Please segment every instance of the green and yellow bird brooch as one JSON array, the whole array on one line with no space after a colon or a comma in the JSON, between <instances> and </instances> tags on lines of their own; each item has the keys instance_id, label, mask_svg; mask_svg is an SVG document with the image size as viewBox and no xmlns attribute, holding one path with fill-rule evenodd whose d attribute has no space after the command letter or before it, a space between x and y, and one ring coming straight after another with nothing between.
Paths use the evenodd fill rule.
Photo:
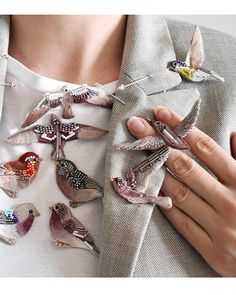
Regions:
<instances>
[{"instance_id":1,"label":"green and yellow bird brooch","mask_svg":"<svg viewBox=\"0 0 236 295\"><path fill-rule=\"evenodd\" d=\"M202 67L204 60L204 51L202 35L201 36L200 28L196 25L193 35L189 50L185 61L176 60L168 62L167 67L170 70L178 73L186 80L197 82L212 80L224 82L224 78L215 72L211 70L207 70Z\"/></svg>"}]
</instances>

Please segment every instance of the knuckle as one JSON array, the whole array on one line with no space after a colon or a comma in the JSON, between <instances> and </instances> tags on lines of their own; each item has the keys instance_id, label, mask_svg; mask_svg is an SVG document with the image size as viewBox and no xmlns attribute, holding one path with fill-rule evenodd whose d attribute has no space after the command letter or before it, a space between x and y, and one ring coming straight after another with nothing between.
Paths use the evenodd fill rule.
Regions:
<instances>
[{"instance_id":1,"label":"knuckle","mask_svg":"<svg viewBox=\"0 0 236 295\"><path fill-rule=\"evenodd\" d=\"M183 184L178 185L174 190L173 193L173 202L175 203L179 203L177 204L185 202L189 197L190 195L190 189L185 185Z\"/></svg>"},{"instance_id":2,"label":"knuckle","mask_svg":"<svg viewBox=\"0 0 236 295\"><path fill-rule=\"evenodd\" d=\"M233 222L235 220L236 212L236 201L234 196L228 195L224 197L224 203L222 205L222 212L224 212L224 215L225 213L227 219L232 219Z\"/></svg>"},{"instance_id":3,"label":"knuckle","mask_svg":"<svg viewBox=\"0 0 236 295\"><path fill-rule=\"evenodd\" d=\"M191 223L188 219L184 220L183 220L181 224L181 231L184 237L191 241L193 240L195 235L194 233L194 229Z\"/></svg>"},{"instance_id":4,"label":"knuckle","mask_svg":"<svg viewBox=\"0 0 236 295\"><path fill-rule=\"evenodd\" d=\"M196 147L199 152L205 154L207 156L211 156L215 154L217 150L217 145L214 141L214 140L209 137L201 137L197 139L196 138L195 145Z\"/></svg>"},{"instance_id":5,"label":"knuckle","mask_svg":"<svg viewBox=\"0 0 236 295\"><path fill-rule=\"evenodd\" d=\"M173 166L174 171L176 175L181 175L186 176L191 173L193 172L194 168L194 161L190 158L184 154L183 154L179 156L178 156L176 160L174 161Z\"/></svg>"}]
</instances>

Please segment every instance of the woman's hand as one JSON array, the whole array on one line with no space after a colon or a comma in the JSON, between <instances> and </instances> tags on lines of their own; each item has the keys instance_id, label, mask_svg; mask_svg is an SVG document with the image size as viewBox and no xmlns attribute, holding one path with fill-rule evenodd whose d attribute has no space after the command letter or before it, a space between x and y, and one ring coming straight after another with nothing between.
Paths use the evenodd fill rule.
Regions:
<instances>
[{"instance_id":1,"label":"woman's hand","mask_svg":"<svg viewBox=\"0 0 236 295\"><path fill-rule=\"evenodd\" d=\"M164 195L171 196L173 203L173 207L167 210L161 209L163 213L168 219L178 232L182 234L202 256L206 261L215 271L223 276L236 276L236 160L228 154L208 136L197 128L193 128L190 133L185 139L189 146L192 153L217 177L215 178L211 175L196 162L180 150L171 149L170 156L165 164L171 172L167 172L161 189ZM138 139L146 136L155 134L154 130L144 119L133 117L128 122L129 131ZM154 111L156 118L171 127L177 126L180 122L182 118L175 113L165 108L159 108ZM233 135L231 139L232 155L236 158L236 135Z\"/></svg>"}]
</instances>

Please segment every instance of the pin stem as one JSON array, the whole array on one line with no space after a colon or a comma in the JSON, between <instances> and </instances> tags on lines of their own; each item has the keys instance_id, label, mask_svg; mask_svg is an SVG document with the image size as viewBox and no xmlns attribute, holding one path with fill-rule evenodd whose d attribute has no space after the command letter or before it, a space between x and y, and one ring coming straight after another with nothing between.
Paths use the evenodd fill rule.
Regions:
<instances>
[{"instance_id":1,"label":"pin stem","mask_svg":"<svg viewBox=\"0 0 236 295\"><path fill-rule=\"evenodd\" d=\"M123 84L122 84L119 86L118 86L117 90L123 90L128 87L142 81L147 79L150 78L150 75L147 76L143 78L141 78L130 83L125 85Z\"/></svg>"},{"instance_id":2,"label":"pin stem","mask_svg":"<svg viewBox=\"0 0 236 295\"><path fill-rule=\"evenodd\" d=\"M107 93L120 102L124 105L125 105L125 102L123 101L119 98L108 91L100 84L99 83L95 83L96 86L101 88Z\"/></svg>"}]
</instances>

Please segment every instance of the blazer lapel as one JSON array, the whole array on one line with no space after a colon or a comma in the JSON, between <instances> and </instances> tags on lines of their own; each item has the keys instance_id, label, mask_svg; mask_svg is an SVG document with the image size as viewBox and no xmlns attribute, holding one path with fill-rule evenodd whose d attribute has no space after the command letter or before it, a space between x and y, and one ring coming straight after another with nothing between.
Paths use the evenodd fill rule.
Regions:
<instances>
[{"instance_id":1,"label":"blazer lapel","mask_svg":"<svg viewBox=\"0 0 236 295\"><path fill-rule=\"evenodd\" d=\"M124 106L118 101L114 101L110 134L107 150L105 181L104 208L103 237L103 242L99 265L99 276L132 276L153 210L154 205L137 205L131 204L116 194L112 187L110 178L120 176L124 177L126 171L138 163L145 158L145 152L124 152L116 150L116 145L126 141L134 141L134 138L128 133L126 125L127 119L133 116L145 116L153 114L153 108L159 105L164 105L168 106L184 115L185 111L189 111L193 102L199 95L198 91L193 89L177 91L166 91L176 86L181 83L181 79L179 75L168 70L166 66L168 61L175 59L175 54L166 23L162 17L156 16L130 16L128 19L125 45L120 79L119 84L127 84L136 80L150 75L150 77L138 83L128 87L123 90L118 90L116 95L126 102ZM157 174L152 176L150 180L150 184L147 192L151 195L158 195L165 173L163 168Z\"/></svg>"}]
</instances>

